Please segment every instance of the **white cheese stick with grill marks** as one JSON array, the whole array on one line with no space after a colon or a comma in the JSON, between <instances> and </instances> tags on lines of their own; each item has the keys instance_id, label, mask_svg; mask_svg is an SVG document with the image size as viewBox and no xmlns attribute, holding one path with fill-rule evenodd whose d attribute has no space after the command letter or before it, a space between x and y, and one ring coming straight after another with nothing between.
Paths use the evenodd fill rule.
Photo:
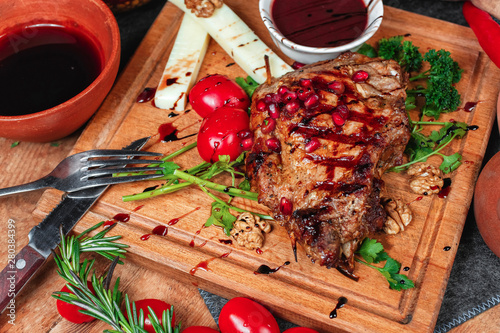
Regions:
<instances>
[{"instance_id":1,"label":"white cheese stick with grill marks","mask_svg":"<svg viewBox=\"0 0 500 333\"><path fill-rule=\"evenodd\" d=\"M269 59L271 74L275 77L280 77L286 73L293 70L291 66L286 63L269 48L226 4L215 10L212 16L207 18L198 18L186 7L183 0L169 0L201 25L210 35L234 60L246 73L259 83L264 83L267 78L264 55L268 55Z\"/></svg>"},{"instance_id":2,"label":"white cheese stick with grill marks","mask_svg":"<svg viewBox=\"0 0 500 333\"><path fill-rule=\"evenodd\" d=\"M206 31L188 15L184 15L173 47L155 94L154 103L158 108L179 111L184 111L186 106L188 93L197 78L199 70L207 49L210 37Z\"/></svg>"}]
</instances>

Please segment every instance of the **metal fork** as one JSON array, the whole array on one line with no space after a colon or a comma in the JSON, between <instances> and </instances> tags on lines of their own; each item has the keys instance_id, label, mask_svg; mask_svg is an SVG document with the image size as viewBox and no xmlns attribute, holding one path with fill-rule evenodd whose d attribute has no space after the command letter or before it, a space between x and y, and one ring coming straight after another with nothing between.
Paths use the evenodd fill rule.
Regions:
<instances>
[{"instance_id":1,"label":"metal fork","mask_svg":"<svg viewBox=\"0 0 500 333\"><path fill-rule=\"evenodd\" d=\"M46 176L38 180L26 184L0 189L0 197L30 191L51 187L66 192L71 192L103 185L107 185L151 179L157 178L162 176L162 174L127 175L116 177L111 176L116 173L130 173L150 171L161 171L163 167L124 167L129 164L158 164L162 161L154 160L134 159L133 157L146 157L160 156L163 154L151 152L131 150L107 149L101 150L92 150L72 155L66 158L50 173Z\"/></svg>"}]
</instances>

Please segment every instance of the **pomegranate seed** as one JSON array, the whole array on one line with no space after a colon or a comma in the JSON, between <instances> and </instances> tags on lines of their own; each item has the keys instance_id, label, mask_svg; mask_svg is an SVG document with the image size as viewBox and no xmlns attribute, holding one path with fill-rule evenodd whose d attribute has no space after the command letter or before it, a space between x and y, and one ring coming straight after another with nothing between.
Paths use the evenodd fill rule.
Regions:
<instances>
[{"instance_id":1,"label":"pomegranate seed","mask_svg":"<svg viewBox=\"0 0 500 333\"><path fill-rule=\"evenodd\" d=\"M289 90L286 86L280 86L278 90L278 93L281 95L285 95Z\"/></svg>"},{"instance_id":2,"label":"pomegranate seed","mask_svg":"<svg viewBox=\"0 0 500 333\"><path fill-rule=\"evenodd\" d=\"M312 94L308 96L304 102L304 106L309 109L314 107L318 105L319 103L319 97L317 94L313 93Z\"/></svg>"},{"instance_id":3,"label":"pomegranate seed","mask_svg":"<svg viewBox=\"0 0 500 333\"><path fill-rule=\"evenodd\" d=\"M284 108L289 114L293 114L297 112L299 110L300 106L299 102L295 101L294 101L287 103Z\"/></svg>"},{"instance_id":4,"label":"pomegranate seed","mask_svg":"<svg viewBox=\"0 0 500 333\"><path fill-rule=\"evenodd\" d=\"M239 138L244 139L251 137L253 137L253 132L249 130L243 130L239 132L238 131L237 135Z\"/></svg>"},{"instance_id":5,"label":"pomegranate seed","mask_svg":"<svg viewBox=\"0 0 500 333\"><path fill-rule=\"evenodd\" d=\"M264 98L264 102L267 104L274 102L272 100L272 94L266 94Z\"/></svg>"},{"instance_id":6,"label":"pomegranate seed","mask_svg":"<svg viewBox=\"0 0 500 333\"><path fill-rule=\"evenodd\" d=\"M311 79L300 78L302 79L299 80L300 87L301 86L305 88L312 87L312 83L313 83Z\"/></svg>"},{"instance_id":7,"label":"pomegranate seed","mask_svg":"<svg viewBox=\"0 0 500 333\"><path fill-rule=\"evenodd\" d=\"M305 90L303 89L298 90L297 95L300 100L305 101L307 98L311 93L311 89L309 88Z\"/></svg>"},{"instance_id":8,"label":"pomegranate seed","mask_svg":"<svg viewBox=\"0 0 500 333\"><path fill-rule=\"evenodd\" d=\"M369 76L368 72L361 70L357 71L352 75L352 80L357 83L366 81L369 77Z\"/></svg>"},{"instance_id":9,"label":"pomegranate seed","mask_svg":"<svg viewBox=\"0 0 500 333\"><path fill-rule=\"evenodd\" d=\"M282 97L281 95L276 93L277 94L272 94L272 98L271 96L272 102L273 102L277 103L282 102Z\"/></svg>"},{"instance_id":10,"label":"pomegranate seed","mask_svg":"<svg viewBox=\"0 0 500 333\"><path fill-rule=\"evenodd\" d=\"M290 200L285 197L282 197L280 201L279 209L282 214L285 215L291 215L293 211L293 206Z\"/></svg>"},{"instance_id":11,"label":"pomegranate seed","mask_svg":"<svg viewBox=\"0 0 500 333\"><path fill-rule=\"evenodd\" d=\"M318 139L319 138L313 137L313 139L312 137L308 143L306 143L305 148L306 153L310 153L314 151L320 147L321 145Z\"/></svg>"},{"instance_id":12,"label":"pomegranate seed","mask_svg":"<svg viewBox=\"0 0 500 333\"><path fill-rule=\"evenodd\" d=\"M343 83L338 81L333 81L328 84L328 89L329 89L336 94L340 94L344 93L345 89L345 87Z\"/></svg>"},{"instance_id":13,"label":"pomegranate seed","mask_svg":"<svg viewBox=\"0 0 500 333\"><path fill-rule=\"evenodd\" d=\"M304 64L296 61L292 64L292 68L296 70L296 69L300 69L302 67L306 65Z\"/></svg>"},{"instance_id":14,"label":"pomegranate seed","mask_svg":"<svg viewBox=\"0 0 500 333\"><path fill-rule=\"evenodd\" d=\"M258 111L264 111L266 107L266 104L262 98L261 100L260 100L256 103L256 107Z\"/></svg>"},{"instance_id":15,"label":"pomegranate seed","mask_svg":"<svg viewBox=\"0 0 500 333\"><path fill-rule=\"evenodd\" d=\"M286 103L294 101L297 99L297 93L293 91L290 91L285 94L283 99Z\"/></svg>"},{"instance_id":16,"label":"pomegranate seed","mask_svg":"<svg viewBox=\"0 0 500 333\"><path fill-rule=\"evenodd\" d=\"M278 153L281 151L281 146L280 141L276 138L270 138L266 140L266 146L272 151Z\"/></svg>"},{"instance_id":17,"label":"pomegranate seed","mask_svg":"<svg viewBox=\"0 0 500 333\"><path fill-rule=\"evenodd\" d=\"M268 109L268 110L271 117L272 118L276 119L279 118L279 109L276 103L271 103L267 105Z\"/></svg>"},{"instance_id":18,"label":"pomegranate seed","mask_svg":"<svg viewBox=\"0 0 500 333\"><path fill-rule=\"evenodd\" d=\"M333 121L336 126L343 126L345 123L345 119L338 113L333 113L332 116Z\"/></svg>"},{"instance_id":19,"label":"pomegranate seed","mask_svg":"<svg viewBox=\"0 0 500 333\"><path fill-rule=\"evenodd\" d=\"M253 140L252 136L241 141L241 147L245 150L250 150L253 145Z\"/></svg>"},{"instance_id":20,"label":"pomegranate seed","mask_svg":"<svg viewBox=\"0 0 500 333\"><path fill-rule=\"evenodd\" d=\"M267 118L266 118L261 126L261 132L265 134L271 133L275 128L276 126L276 120L269 117Z\"/></svg>"},{"instance_id":21,"label":"pomegranate seed","mask_svg":"<svg viewBox=\"0 0 500 333\"><path fill-rule=\"evenodd\" d=\"M349 116L350 110L349 112L349 108L345 105L338 105L335 110L344 120L347 120Z\"/></svg>"}]
</instances>

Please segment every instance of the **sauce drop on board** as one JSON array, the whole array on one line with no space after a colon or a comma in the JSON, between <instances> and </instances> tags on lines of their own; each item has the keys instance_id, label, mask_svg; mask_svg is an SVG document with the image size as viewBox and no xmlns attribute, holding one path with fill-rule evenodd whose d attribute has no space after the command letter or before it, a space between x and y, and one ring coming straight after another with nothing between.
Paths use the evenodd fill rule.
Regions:
<instances>
[{"instance_id":1,"label":"sauce drop on board","mask_svg":"<svg viewBox=\"0 0 500 333\"><path fill-rule=\"evenodd\" d=\"M330 316L329 314L330 319L333 319L337 317L337 310L343 307L348 301L348 299L347 298L342 296L343 297L339 297L336 307L331 311Z\"/></svg>"},{"instance_id":2,"label":"sauce drop on board","mask_svg":"<svg viewBox=\"0 0 500 333\"><path fill-rule=\"evenodd\" d=\"M103 228L108 228L115 224L116 223L118 222L114 220L108 220L106 221L105 221L103 225L102 224Z\"/></svg>"},{"instance_id":3,"label":"sauce drop on board","mask_svg":"<svg viewBox=\"0 0 500 333\"><path fill-rule=\"evenodd\" d=\"M160 137L160 141L165 143L172 142L187 138L196 135L196 133L195 133L179 138L178 135L179 130L171 123L164 123L159 126L158 131Z\"/></svg>"},{"instance_id":4,"label":"sauce drop on board","mask_svg":"<svg viewBox=\"0 0 500 333\"><path fill-rule=\"evenodd\" d=\"M286 261L285 263L275 268L270 268L270 267L266 265L262 265L255 271L254 272L255 275L263 274L268 275L274 273L275 273L280 270L283 266L286 266L290 264L290 261Z\"/></svg>"},{"instance_id":5,"label":"sauce drop on board","mask_svg":"<svg viewBox=\"0 0 500 333\"><path fill-rule=\"evenodd\" d=\"M168 232L168 227L161 225L154 227L152 231L153 235L166 236Z\"/></svg>"},{"instance_id":6,"label":"sauce drop on board","mask_svg":"<svg viewBox=\"0 0 500 333\"><path fill-rule=\"evenodd\" d=\"M463 109L464 109L465 112L470 112L474 111L478 103L479 102L466 102L466 103Z\"/></svg>"},{"instance_id":7,"label":"sauce drop on board","mask_svg":"<svg viewBox=\"0 0 500 333\"><path fill-rule=\"evenodd\" d=\"M0 116L13 116L24 115L42 111L56 106L74 97L87 88L97 77L101 71L104 62L99 51L101 47L96 40L79 27L75 27L69 22L68 26L52 23L40 23L22 26L7 32L0 37L0 99L2 103L0 110Z\"/></svg>"},{"instance_id":8,"label":"sauce drop on board","mask_svg":"<svg viewBox=\"0 0 500 333\"><path fill-rule=\"evenodd\" d=\"M146 87L138 96L136 99L136 102L139 103L145 103L152 100L154 97L157 89L156 88L152 88Z\"/></svg>"},{"instance_id":9,"label":"sauce drop on board","mask_svg":"<svg viewBox=\"0 0 500 333\"><path fill-rule=\"evenodd\" d=\"M448 196L451 189L451 179L449 178L443 178L444 184L441 190L439 191L438 196L440 198L445 198Z\"/></svg>"},{"instance_id":10,"label":"sauce drop on board","mask_svg":"<svg viewBox=\"0 0 500 333\"><path fill-rule=\"evenodd\" d=\"M352 41L361 35L367 24L367 8L362 0L312 0L308 1L298 0L275 0L272 6L272 17L278 30L288 39L300 45L315 47L334 47L344 45Z\"/></svg>"},{"instance_id":11,"label":"sauce drop on board","mask_svg":"<svg viewBox=\"0 0 500 333\"><path fill-rule=\"evenodd\" d=\"M113 217L113 221L114 220L122 222L128 222L130 219L130 214L124 213L118 213Z\"/></svg>"},{"instance_id":12,"label":"sauce drop on board","mask_svg":"<svg viewBox=\"0 0 500 333\"><path fill-rule=\"evenodd\" d=\"M220 258L224 258L228 257L231 253L232 251L220 255L219 257L213 257L206 260L200 262L194 267L190 270L190 274L194 276L199 269L206 271L210 271L208 264L214 260Z\"/></svg>"}]
</instances>

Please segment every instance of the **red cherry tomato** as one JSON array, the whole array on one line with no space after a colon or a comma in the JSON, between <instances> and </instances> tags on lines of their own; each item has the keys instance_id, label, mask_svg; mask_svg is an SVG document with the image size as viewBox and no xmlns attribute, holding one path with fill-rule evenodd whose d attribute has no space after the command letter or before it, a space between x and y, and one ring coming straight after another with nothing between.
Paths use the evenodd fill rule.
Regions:
<instances>
[{"instance_id":1,"label":"red cherry tomato","mask_svg":"<svg viewBox=\"0 0 500 333\"><path fill-rule=\"evenodd\" d=\"M156 299L142 299L144 300L135 301L136 309L138 316L141 308L144 314L144 328L147 332L152 333L156 333L151 322L148 317L149 317L149 311L148 307L151 307L156 315L160 321L160 325L162 322L162 315L164 311L170 309L171 305L163 301ZM175 320L175 312L172 316L172 326L174 326Z\"/></svg>"},{"instance_id":2,"label":"red cherry tomato","mask_svg":"<svg viewBox=\"0 0 500 333\"><path fill-rule=\"evenodd\" d=\"M182 333L218 333L220 332L216 330L208 327L202 326L191 326L182 331Z\"/></svg>"},{"instance_id":3,"label":"red cherry tomato","mask_svg":"<svg viewBox=\"0 0 500 333\"><path fill-rule=\"evenodd\" d=\"M189 100L192 107L200 116L204 118L211 114L214 110L223 106L238 108L245 110L250 106L250 99L244 90L237 84L224 75L216 74L214 75L209 75L203 78L194 85L189 94Z\"/></svg>"},{"instance_id":4,"label":"red cherry tomato","mask_svg":"<svg viewBox=\"0 0 500 333\"><path fill-rule=\"evenodd\" d=\"M230 300L225 304L220 313L219 320L219 327L222 333L279 333L280 331L277 322L271 313L263 306L256 302L247 298L238 297Z\"/></svg>"},{"instance_id":5,"label":"red cherry tomato","mask_svg":"<svg viewBox=\"0 0 500 333\"><path fill-rule=\"evenodd\" d=\"M317 331L309 328L299 327L294 327L296 328L291 328L284 331L283 333L318 333Z\"/></svg>"},{"instance_id":6,"label":"red cherry tomato","mask_svg":"<svg viewBox=\"0 0 500 333\"><path fill-rule=\"evenodd\" d=\"M253 136L249 129L249 119L248 114L244 110L228 107L221 107L204 119L198 134L197 145L199 155L206 161L212 163L219 160L219 155L229 155L232 161L234 160L243 152L242 139L248 139L248 135Z\"/></svg>"},{"instance_id":7,"label":"red cherry tomato","mask_svg":"<svg viewBox=\"0 0 500 333\"><path fill-rule=\"evenodd\" d=\"M81 307L71 304L65 302L57 299L57 309L60 315L67 320L73 323L79 324L93 321L95 318L82 313L78 310L83 310ZM87 285L91 292L95 294L95 292L90 281L87 281ZM72 293L65 284L61 291L64 292Z\"/></svg>"}]
</instances>

